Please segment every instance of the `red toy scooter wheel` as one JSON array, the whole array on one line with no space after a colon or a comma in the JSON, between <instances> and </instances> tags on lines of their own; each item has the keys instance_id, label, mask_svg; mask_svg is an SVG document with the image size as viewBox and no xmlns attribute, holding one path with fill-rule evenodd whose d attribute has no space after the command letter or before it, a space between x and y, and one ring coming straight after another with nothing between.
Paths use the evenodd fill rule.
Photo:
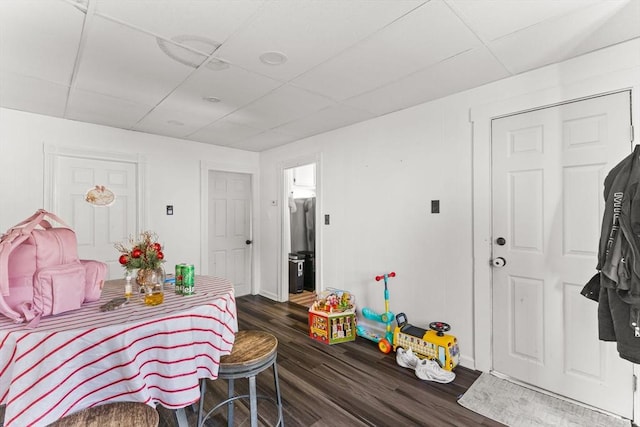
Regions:
<instances>
[{"instance_id":1,"label":"red toy scooter wheel","mask_svg":"<svg viewBox=\"0 0 640 427\"><path fill-rule=\"evenodd\" d=\"M378 346L380 351L386 354L390 353L392 349L392 346L387 339L383 339L378 342Z\"/></svg>"}]
</instances>

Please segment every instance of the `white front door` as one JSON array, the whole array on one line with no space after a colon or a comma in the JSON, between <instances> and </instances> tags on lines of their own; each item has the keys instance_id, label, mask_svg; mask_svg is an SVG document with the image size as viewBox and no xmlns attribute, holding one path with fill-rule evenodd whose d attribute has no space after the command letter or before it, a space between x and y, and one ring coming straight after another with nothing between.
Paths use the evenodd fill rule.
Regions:
<instances>
[{"instance_id":1,"label":"white front door","mask_svg":"<svg viewBox=\"0 0 640 427\"><path fill-rule=\"evenodd\" d=\"M108 279L122 278L123 270L118 262L119 252L113 247L116 242L126 242L130 236L136 233L136 222L138 205L136 163L65 156L58 156L54 173L54 193L52 210L62 219L74 229L78 242L79 258L98 260L106 263L109 268ZM88 203L85 199L85 193L96 186L103 186L115 194L115 200L110 206L98 206Z\"/></svg>"},{"instance_id":2,"label":"white front door","mask_svg":"<svg viewBox=\"0 0 640 427\"><path fill-rule=\"evenodd\" d=\"M251 178L250 174L213 171L209 171L209 203L208 270L209 274L229 279L234 285L236 297L251 293L251 197Z\"/></svg>"},{"instance_id":3,"label":"white front door","mask_svg":"<svg viewBox=\"0 0 640 427\"><path fill-rule=\"evenodd\" d=\"M493 269L493 369L523 382L628 418L633 417L633 364L619 358L614 344L598 341L597 304L579 294L582 288L595 272L603 207L603 182L607 172L632 151L631 132L630 91L609 95L497 119L492 121ZM507 263L501 268L498 258Z\"/></svg>"}]
</instances>

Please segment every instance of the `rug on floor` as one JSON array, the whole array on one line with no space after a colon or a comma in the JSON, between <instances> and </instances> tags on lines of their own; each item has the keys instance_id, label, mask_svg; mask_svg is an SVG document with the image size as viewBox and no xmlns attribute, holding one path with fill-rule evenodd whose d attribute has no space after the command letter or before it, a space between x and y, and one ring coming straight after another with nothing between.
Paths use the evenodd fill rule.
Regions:
<instances>
[{"instance_id":1,"label":"rug on floor","mask_svg":"<svg viewBox=\"0 0 640 427\"><path fill-rule=\"evenodd\" d=\"M460 405L484 416L512 427L539 427L543 426L556 427L564 426L571 427L585 426L596 427L631 427L631 421L604 414L570 402L529 389L487 373L483 373L479 377L458 401Z\"/></svg>"}]
</instances>

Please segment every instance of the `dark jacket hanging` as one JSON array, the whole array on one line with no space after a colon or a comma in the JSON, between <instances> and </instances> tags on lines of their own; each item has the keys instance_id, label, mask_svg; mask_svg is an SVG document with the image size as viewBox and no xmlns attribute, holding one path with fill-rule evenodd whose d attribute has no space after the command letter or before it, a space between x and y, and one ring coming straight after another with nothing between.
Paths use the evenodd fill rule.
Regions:
<instances>
[{"instance_id":1,"label":"dark jacket hanging","mask_svg":"<svg viewBox=\"0 0 640 427\"><path fill-rule=\"evenodd\" d=\"M621 357L635 363L640 363L640 158L640 145L635 148L634 152L623 160L610 171L605 180L604 189L605 206L599 248L597 269L600 273L590 280L583 290L582 294L599 302L598 312L599 338L604 341L616 341L618 351Z\"/></svg>"}]
</instances>

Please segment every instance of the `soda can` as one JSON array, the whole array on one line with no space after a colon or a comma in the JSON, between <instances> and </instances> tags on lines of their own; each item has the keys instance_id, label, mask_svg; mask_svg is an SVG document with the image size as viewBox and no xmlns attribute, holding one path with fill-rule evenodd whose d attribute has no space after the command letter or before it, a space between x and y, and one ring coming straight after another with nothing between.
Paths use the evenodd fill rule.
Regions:
<instances>
[{"instance_id":1,"label":"soda can","mask_svg":"<svg viewBox=\"0 0 640 427\"><path fill-rule=\"evenodd\" d=\"M181 295L182 295L183 289L183 267L186 265L183 263L181 264L177 264L175 267L175 293Z\"/></svg>"},{"instance_id":2,"label":"soda can","mask_svg":"<svg viewBox=\"0 0 640 427\"><path fill-rule=\"evenodd\" d=\"M182 295L193 295L195 291L194 289L195 283L195 268L193 264L187 264L182 266Z\"/></svg>"}]
</instances>

